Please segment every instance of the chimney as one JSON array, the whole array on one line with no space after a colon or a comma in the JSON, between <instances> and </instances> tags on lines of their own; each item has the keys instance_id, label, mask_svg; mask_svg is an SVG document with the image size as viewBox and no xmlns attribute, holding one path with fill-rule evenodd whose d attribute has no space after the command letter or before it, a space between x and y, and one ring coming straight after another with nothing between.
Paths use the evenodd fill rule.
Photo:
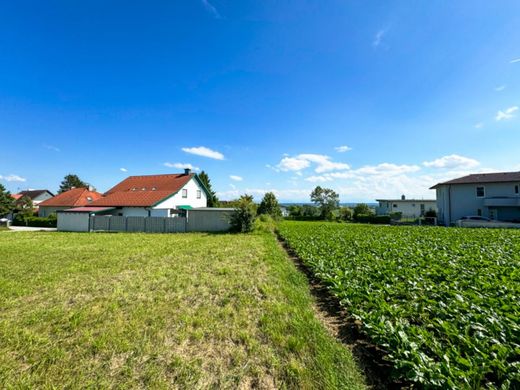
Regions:
<instances>
[{"instance_id":1,"label":"chimney","mask_svg":"<svg viewBox=\"0 0 520 390\"><path fill-rule=\"evenodd\" d=\"M189 168L185 168L184 170L184 174L186 175L190 175L191 173L191 169Z\"/></svg>"},{"instance_id":2,"label":"chimney","mask_svg":"<svg viewBox=\"0 0 520 390\"><path fill-rule=\"evenodd\" d=\"M401 197L401 200L405 200L406 199L404 193Z\"/></svg>"}]
</instances>

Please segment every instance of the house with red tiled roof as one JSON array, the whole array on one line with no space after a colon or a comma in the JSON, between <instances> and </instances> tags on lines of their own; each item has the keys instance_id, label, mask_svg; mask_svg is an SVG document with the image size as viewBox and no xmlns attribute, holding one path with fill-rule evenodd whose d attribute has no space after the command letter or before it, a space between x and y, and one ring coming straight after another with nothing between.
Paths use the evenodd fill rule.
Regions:
<instances>
[{"instance_id":1,"label":"house with red tiled roof","mask_svg":"<svg viewBox=\"0 0 520 390\"><path fill-rule=\"evenodd\" d=\"M57 212L58 211L68 209L75 207L86 206L99 199L104 195L95 191L94 191L89 188L75 188L61 193L40 203L38 214L41 217L46 217Z\"/></svg>"},{"instance_id":2,"label":"house with red tiled roof","mask_svg":"<svg viewBox=\"0 0 520 390\"><path fill-rule=\"evenodd\" d=\"M486 173L472 174L437 184L430 189L436 189L436 194L439 223L448 226L460 219L467 216L488 218L494 220L509 222L520 222L520 172L499 172L495 173Z\"/></svg>"},{"instance_id":3,"label":"house with red tiled roof","mask_svg":"<svg viewBox=\"0 0 520 390\"><path fill-rule=\"evenodd\" d=\"M37 212L40 204L46 200L51 198L55 195L49 191L45 189L41 190L33 190L25 190L20 192L16 194L11 194L12 198L14 198L16 203L22 202L21 199L25 197L31 199L33 206L35 212Z\"/></svg>"},{"instance_id":4,"label":"house with red tiled roof","mask_svg":"<svg viewBox=\"0 0 520 390\"><path fill-rule=\"evenodd\" d=\"M208 191L197 175L186 169L184 173L178 174L147 175L141 176L130 176L106 192L104 196L92 202L89 206L99 208L104 207L112 215L125 216L142 216L173 217L187 209L198 208L207 206Z\"/></svg>"}]
</instances>

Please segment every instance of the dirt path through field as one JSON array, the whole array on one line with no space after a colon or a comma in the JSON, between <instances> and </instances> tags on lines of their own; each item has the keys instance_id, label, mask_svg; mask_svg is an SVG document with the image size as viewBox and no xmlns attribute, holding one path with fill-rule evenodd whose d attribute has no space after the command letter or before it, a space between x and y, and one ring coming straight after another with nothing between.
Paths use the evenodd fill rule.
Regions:
<instances>
[{"instance_id":1,"label":"dirt path through field","mask_svg":"<svg viewBox=\"0 0 520 390\"><path fill-rule=\"evenodd\" d=\"M313 307L316 316L332 336L339 340L344 345L351 350L366 377L368 385L374 390L393 389L405 389L410 387L394 381L390 378L391 369L391 365L383 359L384 355L384 351L371 344L361 332L361 323L351 318L345 310L340 305L338 300L328 291L327 287L314 277L309 269L305 266L301 260L288 246L282 238L276 235L279 244L300 271L306 275L309 285L310 291L315 300Z\"/></svg>"}]
</instances>

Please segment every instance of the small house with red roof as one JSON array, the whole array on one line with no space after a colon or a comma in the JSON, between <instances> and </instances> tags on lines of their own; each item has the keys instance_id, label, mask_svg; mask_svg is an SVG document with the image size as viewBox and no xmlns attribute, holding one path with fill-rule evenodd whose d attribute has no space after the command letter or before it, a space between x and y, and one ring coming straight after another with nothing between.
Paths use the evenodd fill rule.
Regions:
<instances>
[{"instance_id":1,"label":"small house with red roof","mask_svg":"<svg viewBox=\"0 0 520 390\"><path fill-rule=\"evenodd\" d=\"M130 176L106 192L104 196L92 202L89 206L99 208L105 208L105 213L118 216L161 217L174 217L186 210L196 208L206 207L209 192L197 175L186 169L184 173L155 175Z\"/></svg>"},{"instance_id":2,"label":"small house with red roof","mask_svg":"<svg viewBox=\"0 0 520 390\"><path fill-rule=\"evenodd\" d=\"M76 207L87 206L99 199L104 195L89 188L74 188L72 189L61 193L40 203L38 213L39 217L47 217L50 215L55 213L60 210L64 210Z\"/></svg>"}]
</instances>

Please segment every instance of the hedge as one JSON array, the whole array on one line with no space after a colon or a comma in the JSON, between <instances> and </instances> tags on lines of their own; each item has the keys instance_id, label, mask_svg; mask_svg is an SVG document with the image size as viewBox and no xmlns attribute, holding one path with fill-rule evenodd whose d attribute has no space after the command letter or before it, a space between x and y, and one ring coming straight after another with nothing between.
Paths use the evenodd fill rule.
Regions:
<instances>
[{"instance_id":1,"label":"hedge","mask_svg":"<svg viewBox=\"0 0 520 390\"><path fill-rule=\"evenodd\" d=\"M377 215L365 214L361 214L354 217L356 222L374 224L390 224L392 218L388 215Z\"/></svg>"}]
</instances>

